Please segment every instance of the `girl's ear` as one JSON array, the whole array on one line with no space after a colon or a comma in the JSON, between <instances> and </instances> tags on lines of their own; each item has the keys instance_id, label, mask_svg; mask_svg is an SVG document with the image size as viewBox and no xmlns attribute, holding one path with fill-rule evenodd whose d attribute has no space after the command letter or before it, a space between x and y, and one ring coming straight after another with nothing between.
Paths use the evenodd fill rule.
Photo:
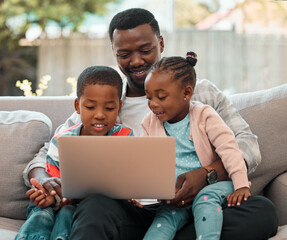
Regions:
<instances>
[{"instance_id":1,"label":"girl's ear","mask_svg":"<svg viewBox=\"0 0 287 240\"><path fill-rule=\"evenodd\" d=\"M79 100L77 97L74 102L74 106L77 113L80 114L80 105L79 107L80 103L79 105Z\"/></svg>"},{"instance_id":2,"label":"girl's ear","mask_svg":"<svg viewBox=\"0 0 287 240\"><path fill-rule=\"evenodd\" d=\"M193 94L193 89L191 85L187 85L184 90L184 99L188 100L189 102Z\"/></svg>"}]
</instances>

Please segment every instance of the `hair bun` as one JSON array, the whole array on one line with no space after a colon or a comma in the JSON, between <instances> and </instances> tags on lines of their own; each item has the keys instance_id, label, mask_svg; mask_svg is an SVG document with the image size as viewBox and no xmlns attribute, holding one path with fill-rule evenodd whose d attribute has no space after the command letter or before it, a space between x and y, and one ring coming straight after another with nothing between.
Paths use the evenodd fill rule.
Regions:
<instances>
[{"instance_id":1,"label":"hair bun","mask_svg":"<svg viewBox=\"0 0 287 240\"><path fill-rule=\"evenodd\" d=\"M193 52L187 52L186 57L187 61L194 67L196 65L197 61L197 54Z\"/></svg>"}]
</instances>

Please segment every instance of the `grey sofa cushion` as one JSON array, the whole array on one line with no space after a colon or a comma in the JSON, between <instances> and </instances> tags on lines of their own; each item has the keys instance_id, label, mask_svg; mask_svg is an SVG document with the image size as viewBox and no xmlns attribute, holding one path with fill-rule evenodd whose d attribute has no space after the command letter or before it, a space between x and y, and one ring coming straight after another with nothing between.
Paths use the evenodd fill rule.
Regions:
<instances>
[{"instance_id":1,"label":"grey sofa cushion","mask_svg":"<svg viewBox=\"0 0 287 240\"><path fill-rule=\"evenodd\" d=\"M266 190L266 196L273 202L278 213L279 221L279 226L286 224L287 224L287 206L286 208L287 200L287 172L285 172L273 180L269 185Z\"/></svg>"},{"instance_id":2,"label":"grey sofa cushion","mask_svg":"<svg viewBox=\"0 0 287 240\"><path fill-rule=\"evenodd\" d=\"M248 123L253 133L258 136L258 140L262 157L262 161L255 171L249 176L252 183L251 190L253 194L264 194L263 189L277 176L278 176L287 170L287 83L278 87L260 91L248 93L238 94L231 97L231 100L242 116Z\"/></svg>"},{"instance_id":3,"label":"grey sofa cushion","mask_svg":"<svg viewBox=\"0 0 287 240\"><path fill-rule=\"evenodd\" d=\"M1 238L2 234L1 236L2 233L1 230L4 229L12 231L17 233L22 225L24 224L25 220L19 220L8 218L0 217L0 239L3 239ZM4 239L6 240L6 238Z\"/></svg>"},{"instance_id":4,"label":"grey sofa cushion","mask_svg":"<svg viewBox=\"0 0 287 240\"><path fill-rule=\"evenodd\" d=\"M14 240L17 234L17 232L4 229L0 229L0 233L1 239L10 240Z\"/></svg>"},{"instance_id":5,"label":"grey sofa cushion","mask_svg":"<svg viewBox=\"0 0 287 240\"><path fill-rule=\"evenodd\" d=\"M26 215L26 210L29 200L24 193L28 190L27 189L24 184L22 173L28 162L33 159L34 156L44 144L44 142L49 141L52 128L52 124L49 118L45 115L39 112L18 110L10 112L6 111L0 111L0 150L1 154L0 159L0 216L17 219L25 219Z\"/></svg>"}]
</instances>

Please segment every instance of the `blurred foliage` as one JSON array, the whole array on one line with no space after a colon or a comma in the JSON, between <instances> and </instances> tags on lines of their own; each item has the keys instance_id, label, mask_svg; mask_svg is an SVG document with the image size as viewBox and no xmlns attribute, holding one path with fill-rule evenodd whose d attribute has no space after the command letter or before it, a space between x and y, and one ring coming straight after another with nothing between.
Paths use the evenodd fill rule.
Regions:
<instances>
[{"instance_id":1,"label":"blurred foliage","mask_svg":"<svg viewBox=\"0 0 287 240\"><path fill-rule=\"evenodd\" d=\"M20 91L14 87L17 80L25 78L31 79L32 83L36 81L36 75L37 53L37 49L34 47L18 47L11 49L5 44L1 44L0 47L0 96L13 95L22 95L21 91Z\"/></svg>"},{"instance_id":2,"label":"blurred foliage","mask_svg":"<svg viewBox=\"0 0 287 240\"><path fill-rule=\"evenodd\" d=\"M179 28L189 28L195 26L196 24L204 19L212 13L211 9L210 11L208 4L200 3L194 0L174 0L175 16L175 25ZM218 3L219 2L215 0L215 4L219 7Z\"/></svg>"},{"instance_id":3,"label":"blurred foliage","mask_svg":"<svg viewBox=\"0 0 287 240\"><path fill-rule=\"evenodd\" d=\"M59 27L63 28L68 26L72 31L76 31L84 19L87 12L88 13L95 13L101 15L106 12L106 4L117 1L115 0L44 0L40 1L36 0L0 0L0 95L17 95L22 93L18 90L14 94L15 89L11 92L12 85L14 89L17 80L27 78L34 82L35 82L36 72L36 59L37 59L35 47L19 47L19 40L25 37L26 32L32 24L36 24L41 27L44 34L45 32L45 28L50 21L55 22Z\"/></svg>"},{"instance_id":4,"label":"blurred foliage","mask_svg":"<svg viewBox=\"0 0 287 240\"><path fill-rule=\"evenodd\" d=\"M236 3L236 6L241 9L242 12L244 17L243 20L244 20L243 24L245 25L249 23L260 23L258 24L264 27L264 26L268 26L271 22L275 26L280 26L286 28L287 20L287 2L285 1L276 1L256 0L244 0L246 1Z\"/></svg>"},{"instance_id":5,"label":"blurred foliage","mask_svg":"<svg viewBox=\"0 0 287 240\"><path fill-rule=\"evenodd\" d=\"M32 87L32 82L31 82L27 79L23 80L22 83L19 79L16 83L16 87L17 87L24 92L24 96L42 96L44 92L48 87L48 83L51 79L51 76L49 75L45 75L40 79L40 84L39 82L38 87L34 93L33 94Z\"/></svg>"},{"instance_id":6,"label":"blurred foliage","mask_svg":"<svg viewBox=\"0 0 287 240\"><path fill-rule=\"evenodd\" d=\"M0 47L4 42L10 47L16 47L20 38L24 37L25 33L32 24L37 24L44 30L50 20L58 24L62 28L69 26L73 31L77 31L79 25L83 22L86 13L94 13L102 15L106 12L106 4L117 1L115 0L44 0L40 1L36 0L4 0L0 6ZM12 26L13 21L19 23ZM9 40L9 42L5 41Z\"/></svg>"}]
</instances>

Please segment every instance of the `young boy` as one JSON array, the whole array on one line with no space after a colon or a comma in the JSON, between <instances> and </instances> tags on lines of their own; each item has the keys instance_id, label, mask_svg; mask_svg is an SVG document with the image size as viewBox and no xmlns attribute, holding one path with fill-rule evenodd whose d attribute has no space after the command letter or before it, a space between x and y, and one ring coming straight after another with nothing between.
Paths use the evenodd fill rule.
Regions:
<instances>
[{"instance_id":1,"label":"young boy","mask_svg":"<svg viewBox=\"0 0 287 240\"><path fill-rule=\"evenodd\" d=\"M74 103L76 111L81 116L81 123L73 126L66 130L59 133L52 138L47 155L46 162L46 170L51 176L60 178L60 173L57 143L59 137L66 136L91 135L96 136L129 136L133 135L133 131L116 122L119 113L121 108L122 80L117 71L109 67L101 66L93 66L87 68L80 74L77 84L77 97ZM25 194L30 198L31 202L27 212L28 219L21 228L15 239L68 239L71 227L73 213L75 208L73 204L73 200L64 199L62 202L58 196L53 196L47 192L41 184L35 179L31 179L31 183L34 187Z\"/></svg>"}]
</instances>

